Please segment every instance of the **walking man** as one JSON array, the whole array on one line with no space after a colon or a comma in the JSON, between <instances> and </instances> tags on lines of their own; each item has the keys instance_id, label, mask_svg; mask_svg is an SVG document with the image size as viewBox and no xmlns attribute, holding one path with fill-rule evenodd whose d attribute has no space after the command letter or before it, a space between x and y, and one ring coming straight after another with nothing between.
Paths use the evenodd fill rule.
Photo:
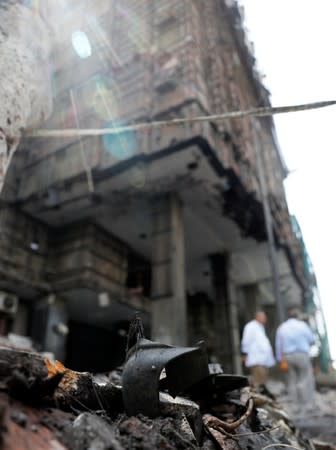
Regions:
<instances>
[{"instance_id":1,"label":"walking man","mask_svg":"<svg viewBox=\"0 0 336 450\"><path fill-rule=\"evenodd\" d=\"M244 328L241 345L241 350L245 358L245 366L249 368L252 376L252 385L255 387L266 384L268 373L269 367L273 366L275 362L271 345L269 340L266 335L264 326L267 320L266 314L262 311L256 311L255 319L247 323Z\"/></svg>"},{"instance_id":2,"label":"walking man","mask_svg":"<svg viewBox=\"0 0 336 450\"><path fill-rule=\"evenodd\" d=\"M313 334L308 324L303 321L298 319L300 312L296 309L291 309L288 314L288 319L278 327L276 334L276 356L278 361L281 361L283 357L287 361L288 367L288 376L287 380L288 386L288 395L293 402L307 412L314 407L314 379L312 367L310 359L310 348L314 341Z\"/></svg>"}]
</instances>

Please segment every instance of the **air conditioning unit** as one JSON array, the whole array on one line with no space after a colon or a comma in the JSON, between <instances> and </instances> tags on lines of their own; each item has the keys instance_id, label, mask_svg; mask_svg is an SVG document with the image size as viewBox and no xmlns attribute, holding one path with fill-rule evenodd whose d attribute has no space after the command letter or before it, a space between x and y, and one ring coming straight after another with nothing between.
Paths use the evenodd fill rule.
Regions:
<instances>
[{"instance_id":1,"label":"air conditioning unit","mask_svg":"<svg viewBox=\"0 0 336 450\"><path fill-rule=\"evenodd\" d=\"M10 314L14 314L17 312L18 306L18 297L12 294L0 291L0 312L4 312Z\"/></svg>"}]
</instances>

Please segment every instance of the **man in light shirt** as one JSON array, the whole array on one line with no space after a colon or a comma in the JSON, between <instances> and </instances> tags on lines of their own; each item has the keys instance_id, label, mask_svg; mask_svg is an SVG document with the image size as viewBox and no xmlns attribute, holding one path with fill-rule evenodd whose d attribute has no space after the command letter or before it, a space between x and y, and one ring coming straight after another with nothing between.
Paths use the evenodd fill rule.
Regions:
<instances>
[{"instance_id":1,"label":"man in light shirt","mask_svg":"<svg viewBox=\"0 0 336 450\"><path fill-rule=\"evenodd\" d=\"M266 314L262 311L258 311L255 316L255 319L247 323L244 328L241 345L241 350L245 357L245 365L250 369L252 377L252 386L257 387L266 383L268 374L268 369L275 364L272 347L268 338L266 335L264 326L267 320Z\"/></svg>"},{"instance_id":2,"label":"man in light shirt","mask_svg":"<svg viewBox=\"0 0 336 450\"><path fill-rule=\"evenodd\" d=\"M314 379L312 367L310 359L310 348L314 343L314 339L313 334L308 324L303 321L298 319L300 312L296 309L291 309L288 314L288 319L278 327L276 334L276 357L279 362L284 357L288 364L288 376L287 378L289 398L297 405L303 409L308 410L312 408L314 403L313 394L314 396Z\"/></svg>"}]
</instances>

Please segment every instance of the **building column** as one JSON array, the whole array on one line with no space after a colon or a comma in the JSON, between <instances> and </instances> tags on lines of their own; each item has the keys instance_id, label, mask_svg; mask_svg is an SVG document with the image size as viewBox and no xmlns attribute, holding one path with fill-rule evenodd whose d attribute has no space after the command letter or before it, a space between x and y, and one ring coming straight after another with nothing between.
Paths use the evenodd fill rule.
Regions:
<instances>
[{"instance_id":1,"label":"building column","mask_svg":"<svg viewBox=\"0 0 336 450\"><path fill-rule=\"evenodd\" d=\"M180 201L173 193L154 200L153 208L152 262L152 339L166 344L177 345L187 345L187 311L185 277L185 250L183 209Z\"/></svg>"},{"instance_id":2,"label":"building column","mask_svg":"<svg viewBox=\"0 0 336 450\"><path fill-rule=\"evenodd\" d=\"M48 297L40 301L35 308L33 315L32 330L32 338L39 343L42 351L46 352L50 352L54 354L55 358L61 361L65 361L66 346L66 342L68 331L68 316L64 300L57 298L54 294L50 294Z\"/></svg>"},{"instance_id":3,"label":"building column","mask_svg":"<svg viewBox=\"0 0 336 450\"><path fill-rule=\"evenodd\" d=\"M241 373L240 350L240 343L239 328L236 287L229 276L229 270L230 262L229 255L225 254L215 254L210 257L212 265L212 272L215 291L214 319L215 343L215 353L223 366L225 371L237 373Z\"/></svg>"},{"instance_id":4,"label":"building column","mask_svg":"<svg viewBox=\"0 0 336 450\"><path fill-rule=\"evenodd\" d=\"M238 305L237 288L232 279L229 276L228 281L228 306L230 318L231 325L232 345L233 350L232 361L233 369L234 373L238 374L242 374L242 367L240 345L240 331L239 324Z\"/></svg>"},{"instance_id":5,"label":"building column","mask_svg":"<svg viewBox=\"0 0 336 450\"><path fill-rule=\"evenodd\" d=\"M261 308L260 295L258 283L251 283L253 284L244 285L242 288L244 295L245 299L242 317L245 324L251 320L255 318L256 311Z\"/></svg>"},{"instance_id":6,"label":"building column","mask_svg":"<svg viewBox=\"0 0 336 450\"><path fill-rule=\"evenodd\" d=\"M263 305L261 309L266 313L267 318L267 322L265 326L267 336L269 338L273 348L275 351L275 338L276 332L278 325L277 309L275 304L276 303L272 304Z\"/></svg>"}]
</instances>

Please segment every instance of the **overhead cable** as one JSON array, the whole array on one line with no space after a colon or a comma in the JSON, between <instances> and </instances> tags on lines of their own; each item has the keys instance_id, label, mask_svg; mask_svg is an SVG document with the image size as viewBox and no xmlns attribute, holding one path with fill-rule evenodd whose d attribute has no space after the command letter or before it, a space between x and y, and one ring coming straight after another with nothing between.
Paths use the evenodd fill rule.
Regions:
<instances>
[{"instance_id":1,"label":"overhead cable","mask_svg":"<svg viewBox=\"0 0 336 450\"><path fill-rule=\"evenodd\" d=\"M298 105L275 107L270 106L253 108L246 110L233 111L224 113L204 116L198 116L191 118L178 118L167 120L163 120L131 124L130 125L110 128L86 129L69 128L67 129L47 129L27 130L24 135L26 137L71 137L98 136L112 134L110 135L131 131L148 130L165 126L173 126L194 123L209 122L214 122L249 116L261 117L272 116L277 114L290 113L321 108L335 105L336 101L323 101Z\"/></svg>"}]
</instances>

